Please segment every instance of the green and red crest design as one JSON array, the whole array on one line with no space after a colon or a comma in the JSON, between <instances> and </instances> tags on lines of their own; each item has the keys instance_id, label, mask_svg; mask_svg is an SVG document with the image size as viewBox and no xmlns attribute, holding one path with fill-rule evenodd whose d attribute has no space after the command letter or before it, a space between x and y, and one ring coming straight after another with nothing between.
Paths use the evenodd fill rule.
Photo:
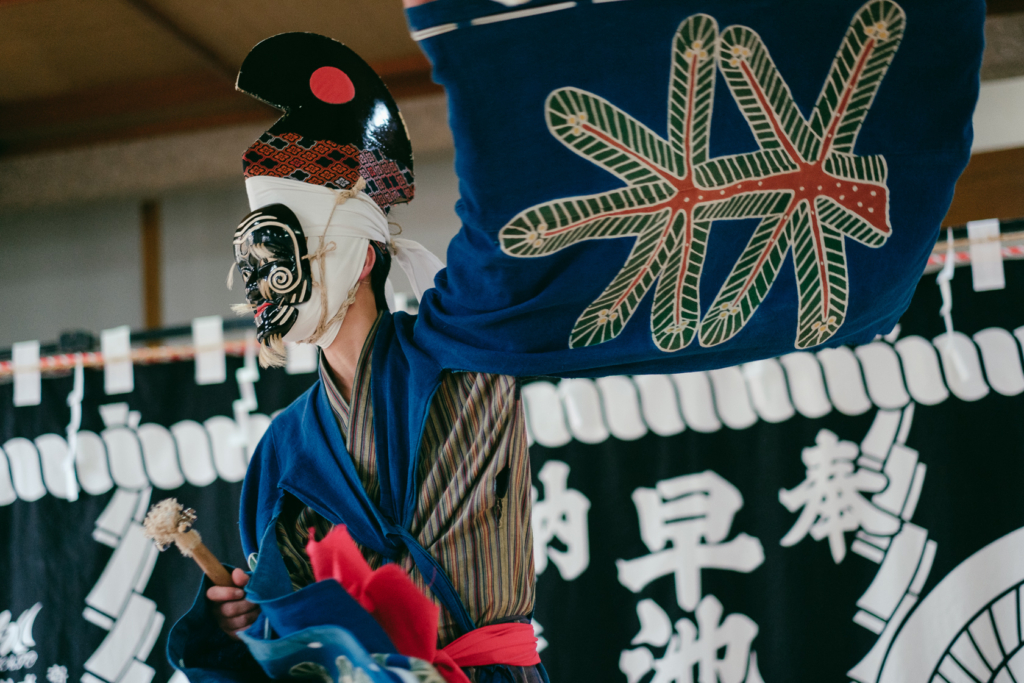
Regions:
<instances>
[{"instance_id":1,"label":"green and red crest design","mask_svg":"<svg viewBox=\"0 0 1024 683\"><path fill-rule=\"evenodd\" d=\"M548 129L565 146L624 181L625 187L599 194L550 201L524 210L499 231L502 251L514 257L542 257L587 240L631 237L636 241L622 269L576 321L568 343L572 348L599 344L618 337L644 297L655 287L650 327L655 345L664 352L680 351L698 337L701 347L726 343L748 323L776 279L787 254L792 248L799 301L795 346L803 350L831 339L845 320L850 297L845 244L846 237L872 248L883 246L891 232L885 158L853 154L858 133L903 36L906 15L892 0L872 0L859 10L848 29L809 120L804 118L757 32L737 25L720 32L715 19L699 13L682 22L672 44L667 140L603 98L573 87L551 92L545 108ZM702 319L700 315L699 286L711 228L715 221L756 218L761 221ZM709 159L708 151L716 75L720 71L760 147L759 151Z\"/></svg>"}]
</instances>

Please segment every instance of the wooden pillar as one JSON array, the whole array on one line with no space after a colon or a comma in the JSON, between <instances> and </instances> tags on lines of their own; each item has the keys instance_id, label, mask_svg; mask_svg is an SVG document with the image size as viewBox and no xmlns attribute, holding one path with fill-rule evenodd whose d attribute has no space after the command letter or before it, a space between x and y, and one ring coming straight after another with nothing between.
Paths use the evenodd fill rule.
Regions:
<instances>
[{"instance_id":1,"label":"wooden pillar","mask_svg":"<svg viewBox=\"0 0 1024 683\"><path fill-rule=\"evenodd\" d=\"M1024 148L1011 149L974 154L957 183L951 207L942 226L959 226L973 220L996 218L1003 220L1024 218Z\"/></svg>"},{"instance_id":2,"label":"wooden pillar","mask_svg":"<svg viewBox=\"0 0 1024 683\"><path fill-rule=\"evenodd\" d=\"M141 206L141 251L144 323L147 330L163 327L162 295L161 234L160 206L158 200L145 200Z\"/></svg>"}]
</instances>

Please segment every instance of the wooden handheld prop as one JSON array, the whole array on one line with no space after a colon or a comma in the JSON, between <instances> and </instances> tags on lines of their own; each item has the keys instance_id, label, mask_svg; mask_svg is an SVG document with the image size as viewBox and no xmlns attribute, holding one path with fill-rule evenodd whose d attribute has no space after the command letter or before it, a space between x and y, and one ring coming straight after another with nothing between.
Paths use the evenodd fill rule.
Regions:
<instances>
[{"instance_id":1,"label":"wooden handheld prop","mask_svg":"<svg viewBox=\"0 0 1024 683\"><path fill-rule=\"evenodd\" d=\"M197 518L195 512L192 508L185 509L174 497L160 502L151 508L144 521L145 537L152 539L161 552L174 543L185 557L192 557L202 570L215 585L230 587L235 586L228 572L224 566L202 542L200 535L192 526Z\"/></svg>"}]
</instances>

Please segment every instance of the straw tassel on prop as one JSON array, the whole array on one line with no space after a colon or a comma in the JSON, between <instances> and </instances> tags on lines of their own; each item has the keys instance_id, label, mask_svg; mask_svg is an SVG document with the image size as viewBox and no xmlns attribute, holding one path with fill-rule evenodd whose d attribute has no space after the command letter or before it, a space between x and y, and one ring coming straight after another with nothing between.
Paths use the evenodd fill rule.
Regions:
<instances>
[{"instance_id":1,"label":"straw tassel on prop","mask_svg":"<svg viewBox=\"0 0 1024 683\"><path fill-rule=\"evenodd\" d=\"M185 509L174 497L160 502L151 508L144 521L145 536L153 540L159 550L163 551L174 542L185 557L192 557L214 584L220 586L233 587L234 583L225 567L202 542L199 533L191 528L197 518L193 508Z\"/></svg>"}]
</instances>

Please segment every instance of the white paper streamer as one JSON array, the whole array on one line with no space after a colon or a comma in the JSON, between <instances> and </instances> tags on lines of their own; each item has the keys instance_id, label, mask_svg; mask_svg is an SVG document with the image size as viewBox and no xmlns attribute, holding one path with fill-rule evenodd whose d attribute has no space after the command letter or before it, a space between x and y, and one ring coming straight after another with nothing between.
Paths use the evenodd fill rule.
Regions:
<instances>
[{"instance_id":1,"label":"white paper streamer","mask_svg":"<svg viewBox=\"0 0 1024 683\"><path fill-rule=\"evenodd\" d=\"M130 343L130 329L127 325L101 331L101 349L104 360L104 378L105 394L112 395L128 393L134 391L134 379Z\"/></svg>"},{"instance_id":2,"label":"white paper streamer","mask_svg":"<svg viewBox=\"0 0 1024 683\"><path fill-rule=\"evenodd\" d=\"M969 372L966 362L960 356L953 341L954 331L951 313L953 303L950 282L955 274L955 252L952 228L947 230L947 249L943 267L936 278L942 299L940 314L945 322L946 332L940 351L950 362L961 381L966 382L969 378Z\"/></svg>"},{"instance_id":3,"label":"white paper streamer","mask_svg":"<svg viewBox=\"0 0 1024 683\"><path fill-rule=\"evenodd\" d=\"M974 291L978 292L985 291L1000 290L1005 288L1005 275L1001 250L1000 233L1000 224L997 218L985 220L968 222L967 227L970 242L969 249Z\"/></svg>"},{"instance_id":4,"label":"white paper streamer","mask_svg":"<svg viewBox=\"0 0 1024 683\"><path fill-rule=\"evenodd\" d=\"M14 406L18 407L40 405L41 398L40 345L38 341L28 341L12 344L12 359L14 378L14 395L13 400Z\"/></svg>"},{"instance_id":5,"label":"white paper streamer","mask_svg":"<svg viewBox=\"0 0 1024 683\"><path fill-rule=\"evenodd\" d=\"M66 482L66 491L67 501L77 501L79 490L75 467L78 455L78 434L81 426L82 410L82 403L84 396L84 369L82 355L76 353L74 373L73 387L67 398L67 403L70 409L70 420L66 430L67 446L67 454L64 465L64 471Z\"/></svg>"},{"instance_id":6,"label":"white paper streamer","mask_svg":"<svg viewBox=\"0 0 1024 683\"><path fill-rule=\"evenodd\" d=\"M193 319L192 324L193 343L195 350L195 380L197 385L206 385L223 383L226 379L226 363L223 330L223 319L219 316L209 316Z\"/></svg>"}]
</instances>

